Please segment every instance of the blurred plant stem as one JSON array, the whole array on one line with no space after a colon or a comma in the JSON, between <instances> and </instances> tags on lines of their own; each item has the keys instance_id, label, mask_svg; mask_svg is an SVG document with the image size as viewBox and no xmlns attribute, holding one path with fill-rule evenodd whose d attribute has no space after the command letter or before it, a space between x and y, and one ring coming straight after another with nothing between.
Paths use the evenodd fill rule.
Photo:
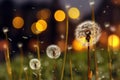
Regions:
<instances>
[{"instance_id":1,"label":"blurred plant stem","mask_svg":"<svg viewBox=\"0 0 120 80\"><path fill-rule=\"evenodd\" d=\"M64 74L65 65L66 61L67 51L68 37L69 24L68 17L68 16L66 16L66 32L65 45L65 50L63 62L61 75L61 79L59 80L63 80Z\"/></svg>"}]
</instances>

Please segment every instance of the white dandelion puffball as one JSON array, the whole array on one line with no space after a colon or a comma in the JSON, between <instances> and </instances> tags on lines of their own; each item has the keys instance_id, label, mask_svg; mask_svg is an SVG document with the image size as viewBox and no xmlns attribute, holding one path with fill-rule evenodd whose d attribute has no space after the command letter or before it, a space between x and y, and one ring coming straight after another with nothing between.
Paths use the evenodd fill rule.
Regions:
<instances>
[{"instance_id":1,"label":"white dandelion puffball","mask_svg":"<svg viewBox=\"0 0 120 80\"><path fill-rule=\"evenodd\" d=\"M41 66L41 65L40 61L36 58L32 59L31 59L29 63L30 68L33 70L39 70Z\"/></svg>"},{"instance_id":2,"label":"white dandelion puffball","mask_svg":"<svg viewBox=\"0 0 120 80\"><path fill-rule=\"evenodd\" d=\"M22 43L18 43L18 47L20 48L24 45Z\"/></svg>"},{"instance_id":3,"label":"white dandelion puffball","mask_svg":"<svg viewBox=\"0 0 120 80\"><path fill-rule=\"evenodd\" d=\"M80 41L83 46L86 46L95 44L99 39L101 33L101 29L98 24L93 21L86 21L77 26L76 30L75 31L75 36L78 41ZM89 33L90 36L90 40L88 44L88 41L86 39L88 31L90 34Z\"/></svg>"},{"instance_id":4,"label":"white dandelion puffball","mask_svg":"<svg viewBox=\"0 0 120 80\"><path fill-rule=\"evenodd\" d=\"M51 45L47 47L46 52L48 57L54 59L56 59L60 56L61 52L60 48L56 45Z\"/></svg>"}]
</instances>

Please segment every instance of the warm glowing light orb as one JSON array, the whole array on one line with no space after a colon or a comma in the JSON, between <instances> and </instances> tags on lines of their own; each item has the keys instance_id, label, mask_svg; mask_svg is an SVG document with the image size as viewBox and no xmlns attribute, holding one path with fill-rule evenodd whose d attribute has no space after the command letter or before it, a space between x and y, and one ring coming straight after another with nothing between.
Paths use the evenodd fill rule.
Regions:
<instances>
[{"instance_id":1,"label":"warm glowing light orb","mask_svg":"<svg viewBox=\"0 0 120 80\"><path fill-rule=\"evenodd\" d=\"M23 27L24 23L24 21L22 17L17 16L17 17L14 18L12 22L14 28L19 29Z\"/></svg>"},{"instance_id":2,"label":"warm glowing light orb","mask_svg":"<svg viewBox=\"0 0 120 80\"><path fill-rule=\"evenodd\" d=\"M41 33L41 32L36 29L36 23L33 23L31 27L31 30L33 34L37 35Z\"/></svg>"},{"instance_id":3,"label":"warm glowing light orb","mask_svg":"<svg viewBox=\"0 0 120 80\"><path fill-rule=\"evenodd\" d=\"M60 47L61 51L61 52L65 51L66 48L65 47L66 45L64 40L61 40L57 42L58 47Z\"/></svg>"},{"instance_id":4,"label":"warm glowing light orb","mask_svg":"<svg viewBox=\"0 0 120 80\"><path fill-rule=\"evenodd\" d=\"M46 20L49 19L50 15L51 15L51 11L48 9L43 9L39 11L38 11L36 15L38 19L42 19Z\"/></svg>"},{"instance_id":5,"label":"warm glowing light orb","mask_svg":"<svg viewBox=\"0 0 120 80\"><path fill-rule=\"evenodd\" d=\"M54 15L54 17L56 21L61 21L59 22L64 21L65 17L65 12L62 10L57 10Z\"/></svg>"},{"instance_id":6,"label":"warm glowing light orb","mask_svg":"<svg viewBox=\"0 0 120 80\"><path fill-rule=\"evenodd\" d=\"M47 28L47 22L44 20L38 20L36 23L36 29L41 32L46 30Z\"/></svg>"},{"instance_id":7,"label":"warm glowing light orb","mask_svg":"<svg viewBox=\"0 0 120 80\"><path fill-rule=\"evenodd\" d=\"M80 42L81 41L79 41L75 39L74 41L73 39L72 46L75 51L79 51L83 50L84 47L83 46Z\"/></svg>"},{"instance_id":8,"label":"warm glowing light orb","mask_svg":"<svg viewBox=\"0 0 120 80\"><path fill-rule=\"evenodd\" d=\"M114 34L113 34L109 36L108 39L108 45L113 48L118 48L120 44L120 41L118 36Z\"/></svg>"},{"instance_id":9,"label":"warm glowing light orb","mask_svg":"<svg viewBox=\"0 0 120 80\"><path fill-rule=\"evenodd\" d=\"M120 0L112 0L112 3L116 5L120 5Z\"/></svg>"},{"instance_id":10,"label":"warm glowing light orb","mask_svg":"<svg viewBox=\"0 0 120 80\"><path fill-rule=\"evenodd\" d=\"M78 8L74 7L73 7L68 10L68 14L71 19L78 19L80 16L80 12Z\"/></svg>"},{"instance_id":11,"label":"warm glowing light orb","mask_svg":"<svg viewBox=\"0 0 120 80\"><path fill-rule=\"evenodd\" d=\"M38 45L37 41L38 42L36 39L30 39L28 46L31 51L36 51L36 48Z\"/></svg>"},{"instance_id":12,"label":"warm glowing light orb","mask_svg":"<svg viewBox=\"0 0 120 80\"><path fill-rule=\"evenodd\" d=\"M0 51L3 51L7 49L8 47L8 41L6 40L0 40Z\"/></svg>"},{"instance_id":13,"label":"warm glowing light orb","mask_svg":"<svg viewBox=\"0 0 120 80\"><path fill-rule=\"evenodd\" d=\"M108 33L106 31L102 31L99 41L102 46L107 46Z\"/></svg>"}]
</instances>

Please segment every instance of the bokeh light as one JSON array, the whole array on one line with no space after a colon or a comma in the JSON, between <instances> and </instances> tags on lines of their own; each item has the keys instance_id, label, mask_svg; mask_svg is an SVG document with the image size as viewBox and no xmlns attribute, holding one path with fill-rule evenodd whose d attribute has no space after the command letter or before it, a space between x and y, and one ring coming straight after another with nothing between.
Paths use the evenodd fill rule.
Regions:
<instances>
[{"instance_id":1,"label":"bokeh light","mask_svg":"<svg viewBox=\"0 0 120 80\"><path fill-rule=\"evenodd\" d=\"M38 19L42 19L47 20L50 18L51 12L49 9L41 9L43 10L39 10L36 15Z\"/></svg>"},{"instance_id":2,"label":"bokeh light","mask_svg":"<svg viewBox=\"0 0 120 80\"><path fill-rule=\"evenodd\" d=\"M31 27L31 30L33 34L37 35L41 33L41 32L36 29L36 22L34 22Z\"/></svg>"},{"instance_id":3,"label":"bokeh light","mask_svg":"<svg viewBox=\"0 0 120 80\"><path fill-rule=\"evenodd\" d=\"M36 29L40 32L45 31L47 28L47 22L46 21L41 19L42 20L38 20L36 23Z\"/></svg>"},{"instance_id":4,"label":"bokeh light","mask_svg":"<svg viewBox=\"0 0 120 80\"><path fill-rule=\"evenodd\" d=\"M120 0L112 0L112 3L116 5L120 5Z\"/></svg>"},{"instance_id":5,"label":"bokeh light","mask_svg":"<svg viewBox=\"0 0 120 80\"><path fill-rule=\"evenodd\" d=\"M66 45L64 40L61 40L57 42L57 45L60 47L61 51L61 52L65 51L65 45Z\"/></svg>"},{"instance_id":6,"label":"bokeh light","mask_svg":"<svg viewBox=\"0 0 120 80\"><path fill-rule=\"evenodd\" d=\"M19 29L23 27L24 23L24 21L22 17L17 16L17 17L14 18L12 22L14 28Z\"/></svg>"},{"instance_id":7,"label":"bokeh light","mask_svg":"<svg viewBox=\"0 0 120 80\"><path fill-rule=\"evenodd\" d=\"M108 45L112 48L116 49L119 48L120 42L119 37L117 35L113 34L109 36L108 39Z\"/></svg>"},{"instance_id":8,"label":"bokeh light","mask_svg":"<svg viewBox=\"0 0 120 80\"><path fill-rule=\"evenodd\" d=\"M9 27L3 27L3 33L7 33L9 31L8 28Z\"/></svg>"},{"instance_id":9,"label":"bokeh light","mask_svg":"<svg viewBox=\"0 0 120 80\"><path fill-rule=\"evenodd\" d=\"M72 43L72 46L75 51L80 51L84 49L86 48L79 42L81 41L79 41L75 39L74 39Z\"/></svg>"},{"instance_id":10,"label":"bokeh light","mask_svg":"<svg viewBox=\"0 0 120 80\"><path fill-rule=\"evenodd\" d=\"M55 30L61 34L65 34L66 30L65 27L65 23L61 22L62 23L58 23L57 26L57 30Z\"/></svg>"},{"instance_id":11,"label":"bokeh light","mask_svg":"<svg viewBox=\"0 0 120 80\"><path fill-rule=\"evenodd\" d=\"M99 41L102 46L107 46L108 33L106 31L102 31Z\"/></svg>"},{"instance_id":12,"label":"bokeh light","mask_svg":"<svg viewBox=\"0 0 120 80\"><path fill-rule=\"evenodd\" d=\"M0 51L2 51L6 50L6 49L8 46L8 41L6 40L1 40L0 43Z\"/></svg>"},{"instance_id":13,"label":"bokeh light","mask_svg":"<svg viewBox=\"0 0 120 80\"><path fill-rule=\"evenodd\" d=\"M78 19L80 16L80 12L78 8L74 7L73 7L68 10L68 14L71 19Z\"/></svg>"},{"instance_id":14,"label":"bokeh light","mask_svg":"<svg viewBox=\"0 0 120 80\"><path fill-rule=\"evenodd\" d=\"M120 23L119 25L117 25L116 29L116 33L119 37L120 35Z\"/></svg>"},{"instance_id":15,"label":"bokeh light","mask_svg":"<svg viewBox=\"0 0 120 80\"><path fill-rule=\"evenodd\" d=\"M36 51L35 45L36 47L37 43L37 40L36 39L32 39L29 41L29 45L28 46L31 51Z\"/></svg>"},{"instance_id":16,"label":"bokeh light","mask_svg":"<svg viewBox=\"0 0 120 80\"><path fill-rule=\"evenodd\" d=\"M54 17L56 21L60 21L61 22L62 20L63 22L66 16L64 11L62 10L57 10L54 15Z\"/></svg>"}]
</instances>

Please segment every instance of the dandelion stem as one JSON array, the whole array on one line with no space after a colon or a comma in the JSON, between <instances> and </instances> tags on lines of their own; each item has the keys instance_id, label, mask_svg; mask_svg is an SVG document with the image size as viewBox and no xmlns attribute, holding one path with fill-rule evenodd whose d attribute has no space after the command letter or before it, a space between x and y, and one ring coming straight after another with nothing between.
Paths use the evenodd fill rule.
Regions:
<instances>
[{"instance_id":1,"label":"dandelion stem","mask_svg":"<svg viewBox=\"0 0 120 80\"><path fill-rule=\"evenodd\" d=\"M95 68L95 80L98 80L98 68L97 61L96 52L94 51L94 56ZM95 21L95 14L94 5L91 6L92 12L92 21ZM96 31L94 28L94 34L95 36L95 31ZM96 48L96 46L94 46L94 50Z\"/></svg>"},{"instance_id":2,"label":"dandelion stem","mask_svg":"<svg viewBox=\"0 0 120 80\"><path fill-rule=\"evenodd\" d=\"M21 78L23 70L23 51L21 47L20 49L20 62L21 66L20 71L19 80L21 80Z\"/></svg>"},{"instance_id":3,"label":"dandelion stem","mask_svg":"<svg viewBox=\"0 0 120 80\"><path fill-rule=\"evenodd\" d=\"M68 23L68 17L66 17L66 37L65 46L65 50L63 62L62 70L61 75L61 79L59 80L63 80L64 74L65 65L66 61L67 52L67 48L68 38L68 28L69 30Z\"/></svg>"},{"instance_id":4,"label":"dandelion stem","mask_svg":"<svg viewBox=\"0 0 120 80\"><path fill-rule=\"evenodd\" d=\"M8 74L10 80L12 80L12 72L10 59L9 52L9 48L7 44L6 46L5 57L7 70ZM6 41L8 41L7 34L8 33L5 33Z\"/></svg>"},{"instance_id":5,"label":"dandelion stem","mask_svg":"<svg viewBox=\"0 0 120 80\"><path fill-rule=\"evenodd\" d=\"M39 36L37 36L37 54L39 61L40 59L40 49L39 40Z\"/></svg>"},{"instance_id":6,"label":"dandelion stem","mask_svg":"<svg viewBox=\"0 0 120 80\"><path fill-rule=\"evenodd\" d=\"M108 44L108 61L109 73L110 80L112 80L112 62L110 50L110 46ZM113 36L112 38L112 45L113 43ZM112 48L113 50L113 47Z\"/></svg>"},{"instance_id":7,"label":"dandelion stem","mask_svg":"<svg viewBox=\"0 0 120 80\"><path fill-rule=\"evenodd\" d=\"M70 59L69 65L70 63L70 68L71 80L73 80L73 76L72 69L72 60Z\"/></svg>"},{"instance_id":8,"label":"dandelion stem","mask_svg":"<svg viewBox=\"0 0 120 80\"><path fill-rule=\"evenodd\" d=\"M28 80L28 75L26 70L25 73L26 80Z\"/></svg>"}]
</instances>

